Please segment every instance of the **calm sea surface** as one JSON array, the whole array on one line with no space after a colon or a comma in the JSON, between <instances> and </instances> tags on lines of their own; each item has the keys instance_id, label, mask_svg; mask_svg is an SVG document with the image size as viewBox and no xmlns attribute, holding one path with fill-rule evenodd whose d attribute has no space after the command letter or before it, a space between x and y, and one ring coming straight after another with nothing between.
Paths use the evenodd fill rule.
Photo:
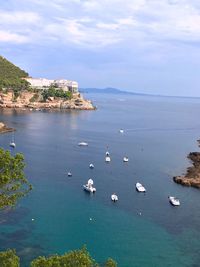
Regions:
<instances>
[{"instance_id":1,"label":"calm sea surface","mask_svg":"<svg viewBox=\"0 0 200 267\"><path fill-rule=\"evenodd\" d=\"M66 111L61 112L21 111L5 110L0 112L0 120L17 129L15 136L16 148L14 152L23 152L26 159L26 174L34 188L30 194L19 202L15 210L1 214L0 221L0 251L9 248L15 248L22 259L22 266L27 267L30 260L39 255L48 255L54 253L63 253L71 249L81 248L85 243L94 258L102 264L108 256L116 259L120 267L194 267L200 266L200 191L196 189L186 188L176 184L172 180L173 175L181 175L190 164L186 157L190 151L198 151L197 140L200 136L200 99L186 99L130 96L126 95L93 95L87 94L86 97L91 98L98 107L96 111ZM83 191L82 186L89 178L93 178L97 191L95 195L89 195ZM0 146L8 150L12 133L0 135ZM170 205L168 201L168 195L174 195L180 198L181 206L177 208ZM147 190L146 194L136 193L135 186L136 181L143 183ZM116 203L112 203L109 196L114 192L118 194L120 200ZM107 165L104 160L107 148L113 161ZM89 142L89 147L80 147L76 144L82 141ZM128 164L121 161L125 155L129 157ZM96 166L93 170L89 169L90 162ZM72 172L73 176L67 177L68 170ZM120 128L124 128L124 134L119 133Z\"/></svg>"}]
</instances>

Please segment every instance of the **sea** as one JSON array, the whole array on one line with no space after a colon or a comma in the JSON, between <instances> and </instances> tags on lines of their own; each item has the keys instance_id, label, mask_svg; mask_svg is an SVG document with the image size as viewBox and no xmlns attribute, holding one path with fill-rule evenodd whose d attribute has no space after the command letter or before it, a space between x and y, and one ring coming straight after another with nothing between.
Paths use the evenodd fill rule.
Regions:
<instances>
[{"instance_id":1,"label":"sea","mask_svg":"<svg viewBox=\"0 0 200 267\"><path fill-rule=\"evenodd\" d=\"M94 259L102 265L108 257L115 259L120 267L200 267L200 190L188 187L184 187L173 182L173 176L182 175L191 164L187 158L188 152L200 150L197 141L200 137L200 99L195 98L156 97L119 94L88 94L84 96L92 100L97 109L93 111L67 111L49 110L45 111L17 110L8 109L0 111L0 120L15 128L14 138L16 145L15 149L10 148L9 144L13 137L13 133L9 133L0 135L0 146L14 154L20 152L24 154L26 166L25 171L27 177L33 186L33 190L25 197L19 201L14 209L8 209L0 214L0 250L14 247L21 260L21 267L28 267L31 260L41 255L48 256L56 253L62 254L68 251L81 248L85 245ZM91 177L97 190L95 194L89 194L83 190L83 186ZM169 195L178 197L181 203L180 207L171 206L168 200ZM136 182L142 183L146 189L146 194L136 192L135 186ZM105 162L105 156L106 150L110 152L111 160L110 164ZM115 192L118 196L118 202L111 202L111 196ZM88 147L79 147L78 142L88 142ZM123 156L129 157L129 162L123 163ZM89 168L90 163L94 164L94 169ZM66 176L70 170L72 177ZM124 129L124 133L119 133L120 129Z\"/></svg>"}]
</instances>

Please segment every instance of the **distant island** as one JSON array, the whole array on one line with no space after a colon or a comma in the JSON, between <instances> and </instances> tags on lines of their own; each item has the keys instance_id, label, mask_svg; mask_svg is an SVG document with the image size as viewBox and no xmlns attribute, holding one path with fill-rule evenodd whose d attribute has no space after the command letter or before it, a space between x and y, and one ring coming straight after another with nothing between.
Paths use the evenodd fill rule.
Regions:
<instances>
[{"instance_id":1,"label":"distant island","mask_svg":"<svg viewBox=\"0 0 200 267\"><path fill-rule=\"evenodd\" d=\"M127 95L145 96L158 97L164 97L161 95L149 94L134 92L132 92L120 89L111 87L107 87L105 88L81 88L78 90L82 93L86 93L103 94L114 94L118 95L118 94L122 95L120 94Z\"/></svg>"},{"instance_id":2,"label":"distant island","mask_svg":"<svg viewBox=\"0 0 200 267\"><path fill-rule=\"evenodd\" d=\"M18 108L41 109L52 109L56 108L63 109L93 110L95 109L91 101L84 99L81 95L78 88L78 82L64 79L58 79L52 80L44 78L34 78L30 77L28 73L16 66L5 58L0 55L0 108Z\"/></svg>"},{"instance_id":3,"label":"distant island","mask_svg":"<svg viewBox=\"0 0 200 267\"><path fill-rule=\"evenodd\" d=\"M136 94L138 93L135 93L121 90L116 88L108 87L106 88L81 88L78 90L82 93L94 93L109 94L133 94L131 95Z\"/></svg>"},{"instance_id":4,"label":"distant island","mask_svg":"<svg viewBox=\"0 0 200 267\"><path fill-rule=\"evenodd\" d=\"M200 152L190 152L188 156L188 159L190 159L192 163L192 166L188 167L187 170L186 174L182 176L174 176L173 179L176 183L186 186L190 186L198 188L200 188ZM198 140L198 143L200 147L200 140Z\"/></svg>"},{"instance_id":5,"label":"distant island","mask_svg":"<svg viewBox=\"0 0 200 267\"><path fill-rule=\"evenodd\" d=\"M79 90L80 92L85 94L89 93L94 94L105 94L126 95L144 96L155 97L159 97L164 98L162 97L173 98L196 99L198 98L199 99L200 97L186 96L175 96L169 95L151 94L143 93L127 91L123 89L120 89L111 87L107 87L105 88L80 88Z\"/></svg>"}]
</instances>

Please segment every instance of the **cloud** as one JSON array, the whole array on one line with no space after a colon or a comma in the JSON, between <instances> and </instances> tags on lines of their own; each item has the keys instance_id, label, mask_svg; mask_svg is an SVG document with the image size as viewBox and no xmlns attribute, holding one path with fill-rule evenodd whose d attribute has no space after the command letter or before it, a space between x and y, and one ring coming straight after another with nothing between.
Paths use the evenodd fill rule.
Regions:
<instances>
[{"instance_id":1,"label":"cloud","mask_svg":"<svg viewBox=\"0 0 200 267\"><path fill-rule=\"evenodd\" d=\"M10 25L15 24L13 25L22 24L26 25L28 24L32 24L39 23L40 17L37 13L31 12L14 11L10 11L0 10L0 25L6 25L4 24Z\"/></svg>"},{"instance_id":2,"label":"cloud","mask_svg":"<svg viewBox=\"0 0 200 267\"><path fill-rule=\"evenodd\" d=\"M7 32L7 36L13 35L17 38L6 38L12 42L18 43L17 36L19 35L21 42L27 42L27 40L35 44L43 42L53 41L90 49L97 49L120 43L131 43L139 46L145 43L164 43L173 39L178 41L189 42L193 41L196 42L200 40L200 5L197 0L150 0L103 0L99 1L95 0L51 0L47 5L45 0L32 0L28 1L22 1L21 8L23 11L15 9L0 10L0 30ZM29 10L31 4L32 11Z\"/></svg>"},{"instance_id":3,"label":"cloud","mask_svg":"<svg viewBox=\"0 0 200 267\"><path fill-rule=\"evenodd\" d=\"M19 44L23 43L27 43L28 42L28 38L26 36L22 35L9 32L1 30L0 31L0 42L13 43Z\"/></svg>"}]
</instances>

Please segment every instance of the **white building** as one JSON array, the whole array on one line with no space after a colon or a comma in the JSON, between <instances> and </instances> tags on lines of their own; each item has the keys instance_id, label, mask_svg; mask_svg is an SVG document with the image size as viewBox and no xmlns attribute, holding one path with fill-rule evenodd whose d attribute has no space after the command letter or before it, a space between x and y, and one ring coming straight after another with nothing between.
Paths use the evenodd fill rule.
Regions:
<instances>
[{"instance_id":1,"label":"white building","mask_svg":"<svg viewBox=\"0 0 200 267\"><path fill-rule=\"evenodd\" d=\"M65 91L70 91L73 93L77 93L78 91L78 84L76 81L72 81L63 79L52 80L44 78L23 78L30 83L33 88L40 89L42 90L51 86L52 85L53 85L58 88L62 89Z\"/></svg>"},{"instance_id":2,"label":"white building","mask_svg":"<svg viewBox=\"0 0 200 267\"><path fill-rule=\"evenodd\" d=\"M53 84L57 87L62 89L68 91L68 90L72 92L78 92L78 83L76 81L72 81L63 79L58 79L60 80L54 80Z\"/></svg>"},{"instance_id":3,"label":"white building","mask_svg":"<svg viewBox=\"0 0 200 267\"><path fill-rule=\"evenodd\" d=\"M30 83L32 87L42 87L40 88L45 87L49 87L54 81L55 80L51 80L44 78L26 78L24 79Z\"/></svg>"}]
</instances>

